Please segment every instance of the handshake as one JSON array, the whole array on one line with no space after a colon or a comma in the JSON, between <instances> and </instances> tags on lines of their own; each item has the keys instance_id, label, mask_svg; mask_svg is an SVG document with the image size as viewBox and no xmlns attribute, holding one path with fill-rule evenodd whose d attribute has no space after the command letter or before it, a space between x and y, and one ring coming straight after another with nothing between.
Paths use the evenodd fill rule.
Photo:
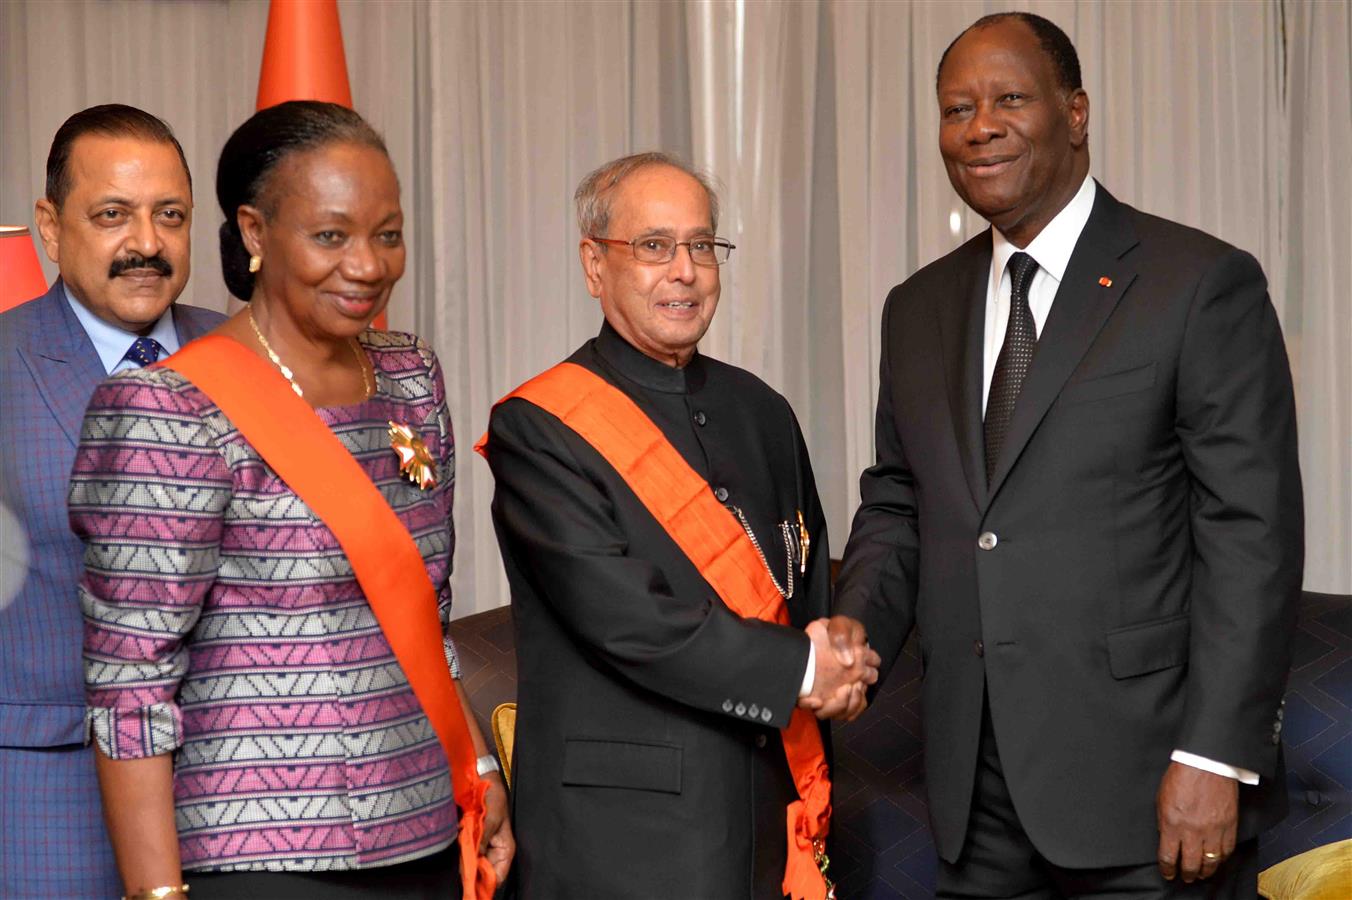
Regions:
<instances>
[{"instance_id":1,"label":"handshake","mask_svg":"<svg viewBox=\"0 0 1352 900\"><path fill-rule=\"evenodd\" d=\"M842 615L814 621L805 628L815 650L815 672L811 691L799 700L799 707L813 712L820 719L832 718L853 721L867 708L866 688L876 683L881 660L879 654L868 646L865 628L856 620Z\"/></svg>"}]
</instances>

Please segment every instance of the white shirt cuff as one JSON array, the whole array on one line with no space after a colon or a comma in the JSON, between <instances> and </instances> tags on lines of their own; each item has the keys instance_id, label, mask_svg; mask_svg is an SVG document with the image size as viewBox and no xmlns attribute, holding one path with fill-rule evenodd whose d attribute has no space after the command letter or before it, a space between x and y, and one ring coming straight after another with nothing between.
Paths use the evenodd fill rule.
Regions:
<instances>
[{"instance_id":1,"label":"white shirt cuff","mask_svg":"<svg viewBox=\"0 0 1352 900\"><path fill-rule=\"evenodd\" d=\"M1249 770L1225 764L1181 750L1174 750L1171 755L1171 760L1177 762L1215 774L1235 779L1244 784L1251 785L1259 785L1260 778L1258 774Z\"/></svg>"},{"instance_id":2,"label":"white shirt cuff","mask_svg":"<svg viewBox=\"0 0 1352 900\"><path fill-rule=\"evenodd\" d=\"M809 648L810 650L805 672L803 678L798 697L801 699L811 694L815 681L815 662L816 656L815 645L810 643Z\"/></svg>"}]
</instances>

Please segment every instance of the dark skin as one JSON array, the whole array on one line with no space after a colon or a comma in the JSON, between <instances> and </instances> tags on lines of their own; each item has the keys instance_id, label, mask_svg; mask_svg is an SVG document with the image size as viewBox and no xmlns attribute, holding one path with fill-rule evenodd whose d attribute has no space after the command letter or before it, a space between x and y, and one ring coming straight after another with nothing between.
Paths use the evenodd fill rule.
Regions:
<instances>
[{"instance_id":1,"label":"dark skin","mask_svg":"<svg viewBox=\"0 0 1352 900\"><path fill-rule=\"evenodd\" d=\"M250 306L260 331L293 373L312 407L359 403L366 395L365 382L374 380L365 352L353 352L355 338L386 306L391 290L404 271L405 256L398 182L386 155L363 145L336 144L294 154L281 162L273 183L280 185L259 207L243 206L238 214L247 249L263 259ZM105 819L127 893L183 883L173 801L173 760L169 753L141 759L111 760L96 748L96 766L104 799ZM499 773L489 773L484 832L478 851L493 867L500 883L505 879L515 852L506 788ZM244 310L216 329L267 359ZM477 757L490 753L461 684L454 682Z\"/></svg>"},{"instance_id":2,"label":"dark skin","mask_svg":"<svg viewBox=\"0 0 1352 900\"><path fill-rule=\"evenodd\" d=\"M1031 29L1015 19L968 31L952 48L939 75L940 149L952 185L962 199L1018 247L1026 247L1075 195L1089 171L1088 130L1089 100L1083 89L1067 90L1061 87L1051 60L1046 56Z\"/></svg>"},{"instance_id":3,"label":"dark skin","mask_svg":"<svg viewBox=\"0 0 1352 900\"><path fill-rule=\"evenodd\" d=\"M953 46L939 74L940 150L952 185L961 198L1018 247L1026 247L1077 193L1089 171L1088 131L1089 101L1083 89L1066 89L1031 28L1015 18L968 30ZM1165 879L1188 882L1209 877L1234 850L1238 814L1237 780L1171 761L1158 788L1159 870Z\"/></svg>"}]
</instances>

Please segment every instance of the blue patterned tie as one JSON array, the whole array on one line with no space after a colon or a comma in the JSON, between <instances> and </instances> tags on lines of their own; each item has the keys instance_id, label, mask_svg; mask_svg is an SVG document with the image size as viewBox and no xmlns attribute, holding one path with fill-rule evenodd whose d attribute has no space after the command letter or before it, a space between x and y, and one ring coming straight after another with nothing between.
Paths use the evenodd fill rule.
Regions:
<instances>
[{"instance_id":1,"label":"blue patterned tie","mask_svg":"<svg viewBox=\"0 0 1352 900\"><path fill-rule=\"evenodd\" d=\"M147 366L157 361L165 350L160 343L153 338L141 337L136 339L123 357L142 367Z\"/></svg>"},{"instance_id":2,"label":"blue patterned tie","mask_svg":"<svg viewBox=\"0 0 1352 900\"><path fill-rule=\"evenodd\" d=\"M1011 256L1008 265L1011 276L1011 304L1005 339L997 359L988 396L984 428L987 479L989 483L996 467L1018 397L1036 349L1037 337L1036 324L1029 305L1028 291L1039 264L1027 253L1017 252Z\"/></svg>"}]
</instances>

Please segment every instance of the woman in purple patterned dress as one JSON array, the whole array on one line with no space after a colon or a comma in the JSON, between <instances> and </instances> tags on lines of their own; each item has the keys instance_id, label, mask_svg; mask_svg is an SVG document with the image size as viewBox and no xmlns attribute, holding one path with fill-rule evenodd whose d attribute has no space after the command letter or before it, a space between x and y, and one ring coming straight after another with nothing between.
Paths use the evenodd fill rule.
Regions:
<instances>
[{"instance_id":1,"label":"woman in purple patterned dress","mask_svg":"<svg viewBox=\"0 0 1352 900\"><path fill-rule=\"evenodd\" d=\"M69 493L72 524L87 544L81 598L86 618L85 665L89 712L110 834L128 896L177 896L186 878L195 900L223 897L456 897L461 892L455 843L457 815L446 756L335 538L203 392L168 365L124 372L103 383L90 402ZM412 536L436 587L447 665L459 676L449 634L454 446L441 371L431 348L413 335L368 330L406 265L398 182L382 140L356 113L329 103L291 102L258 112L230 137L219 161L216 191L226 218L220 234L226 286L250 305L217 330L271 361L359 463ZM514 850L501 778L491 773L484 841L480 848L503 880ZM392 421L420 436L434 462L434 486L403 479L388 430ZM456 680L482 773L493 762Z\"/></svg>"}]
</instances>

